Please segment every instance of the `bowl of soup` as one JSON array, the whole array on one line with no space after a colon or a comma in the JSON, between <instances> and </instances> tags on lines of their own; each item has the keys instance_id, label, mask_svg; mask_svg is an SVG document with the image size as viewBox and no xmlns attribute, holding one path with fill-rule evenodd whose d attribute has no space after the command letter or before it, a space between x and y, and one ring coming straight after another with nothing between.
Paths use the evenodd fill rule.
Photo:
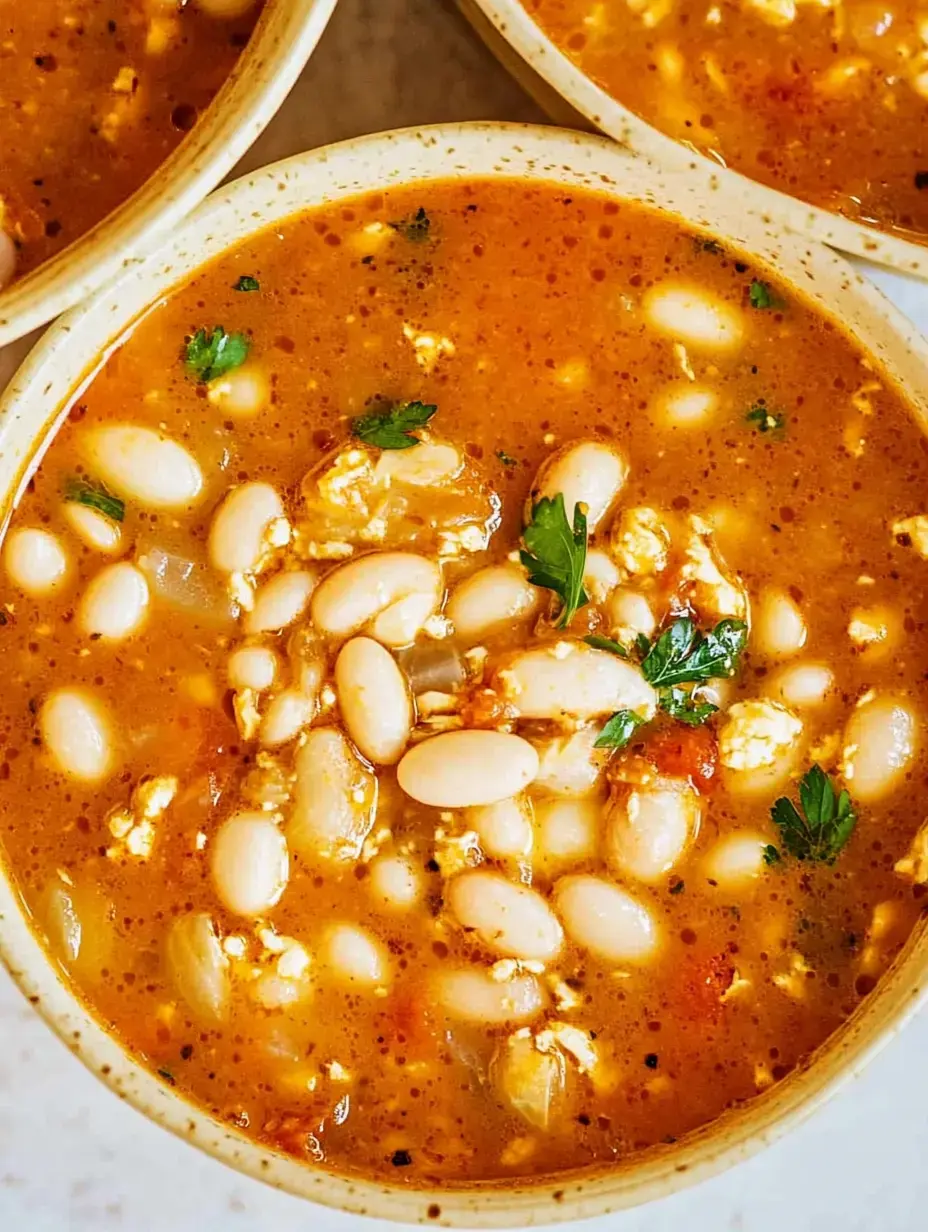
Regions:
<instances>
[{"instance_id":1,"label":"bowl of soup","mask_svg":"<svg viewBox=\"0 0 928 1232\"><path fill-rule=\"evenodd\" d=\"M332 1206L410 1221L497 1225L570 1219L648 1200L742 1158L800 1119L883 1044L918 1003L924 983L926 676L921 623L928 589L925 422L926 346L876 291L837 256L598 138L521 126L459 125L367 138L269 167L216 193L177 233L45 336L2 402L2 700L0 950L21 988L79 1058L145 1114L249 1174Z\"/></svg>"},{"instance_id":2,"label":"bowl of soup","mask_svg":"<svg viewBox=\"0 0 928 1232\"><path fill-rule=\"evenodd\" d=\"M914 0L884 7L861 0L815 3L787 0L745 0L696 8L686 0L459 0L466 15L533 94L558 117L568 104L580 119L667 166L688 167L725 191L756 202L790 228L872 260L924 276L928 235L928 151L923 137L928 123L928 18Z\"/></svg>"},{"instance_id":3,"label":"bowl of soup","mask_svg":"<svg viewBox=\"0 0 928 1232\"><path fill-rule=\"evenodd\" d=\"M4 127L4 163L0 189L0 346L20 337L82 299L119 269L149 234L175 225L233 166L273 116L315 46L334 7L335 0L80 0L38 0L31 4L11 5L0 26L0 110Z\"/></svg>"}]
</instances>

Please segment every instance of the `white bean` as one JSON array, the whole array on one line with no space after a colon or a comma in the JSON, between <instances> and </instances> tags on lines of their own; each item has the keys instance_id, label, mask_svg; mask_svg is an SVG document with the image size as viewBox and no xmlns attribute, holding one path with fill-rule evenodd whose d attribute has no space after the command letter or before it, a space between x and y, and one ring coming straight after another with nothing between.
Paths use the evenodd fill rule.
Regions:
<instances>
[{"instance_id":1,"label":"white bean","mask_svg":"<svg viewBox=\"0 0 928 1232\"><path fill-rule=\"evenodd\" d=\"M211 564L222 573L250 572L257 567L268 548L268 532L273 523L284 516L283 504L277 492L270 484L259 482L248 482L231 490L225 497L214 514L209 535L208 548Z\"/></svg>"},{"instance_id":2,"label":"white bean","mask_svg":"<svg viewBox=\"0 0 928 1232\"><path fill-rule=\"evenodd\" d=\"M80 602L77 613L78 623L84 632L107 641L122 641L138 631L144 622L148 613L150 598L147 580L141 570L131 563L123 561L106 566L96 574L89 584Z\"/></svg>"},{"instance_id":3,"label":"white bean","mask_svg":"<svg viewBox=\"0 0 928 1232\"><path fill-rule=\"evenodd\" d=\"M266 691L272 687L276 678L278 666L277 657L271 649L261 646L240 646L230 655L227 671L230 686L234 689L251 689L257 692Z\"/></svg>"},{"instance_id":4,"label":"white bean","mask_svg":"<svg viewBox=\"0 0 928 1232\"><path fill-rule=\"evenodd\" d=\"M120 525L95 508L72 501L65 501L63 508L64 516L74 533L90 548L108 554L114 554L121 547L122 533Z\"/></svg>"},{"instance_id":5,"label":"white bean","mask_svg":"<svg viewBox=\"0 0 928 1232\"><path fill-rule=\"evenodd\" d=\"M454 627L456 637L466 645L473 645L495 632L530 619L539 610L542 592L528 581L524 571L514 565L506 564L486 567L477 571L457 585L450 595L446 613Z\"/></svg>"},{"instance_id":6,"label":"white bean","mask_svg":"<svg viewBox=\"0 0 928 1232\"><path fill-rule=\"evenodd\" d=\"M265 747L278 747L291 741L312 721L315 714L315 700L297 689L285 689L271 699L263 717L259 732L260 743Z\"/></svg>"},{"instance_id":7,"label":"white bean","mask_svg":"<svg viewBox=\"0 0 928 1232\"><path fill-rule=\"evenodd\" d=\"M568 935L574 942L608 962L640 962L649 959L657 948L659 937L657 925L646 907L618 886L592 875L574 874L561 878L555 885L555 903Z\"/></svg>"},{"instance_id":8,"label":"white bean","mask_svg":"<svg viewBox=\"0 0 928 1232\"><path fill-rule=\"evenodd\" d=\"M465 968L439 972L434 982L433 992L438 1005L449 1015L465 1022L490 1026L525 1023L537 1017L545 1007L547 1000L543 987L533 974L523 974L504 981L496 980L490 972L482 969Z\"/></svg>"},{"instance_id":9,"label":"white bean","mask_svg":"<svg viewBox=\"0 0 928 1232\"><path fill-rule=\"evenodd\" d=\"M600 604L606 602L610 593L619 583L621 578L617 567L607 552L600 549L590 549L587 554L583 583L585 589L593 602Z\"/></svg>"},{"instance_id":10,"label":"white bean","mask_svg":"<svg viewBox=\"0 0 928 1232\"><path fill-rule=\"evenodd\" d=\"M632 643L640 636L651 638L656 627L656 621L647 597L637 592L623 587L616 590L610 595L606 605L606 611L610 634L623 645Z\"/></svg>"},{"instance_id":11,"label":"white bean","mask_svg":"<svg viewBox=\"0 0 928 1232\"><path fill-rule=\"evenodd\" d=\"M374 470L374 479L381 483L399 482L419 487L439 486L456 478L463 469L463 462L458 450L449 444L426 442L412 448L403 450L386 450L381 453Z\"/></svg>"},{"instance_id":12,"label":"white bean","mask_svg":"<svg viewBox=\"0 0 928 1232\"><path fill-rule=\"evenodd\" d=\"M762 654L775 658L785 658L797 653L805 644L807 637L806 624L799 607L789 595L779 590L768 590L762 595L755 614L753 628L754 640L757 648Z\"/></svg>"},{"instance_id":13,"label":"white bean","mask_svg":"<svg viewBox=\"0 0 928 1232\"><path fill-rule=\"evenodd\" d=\"M412 701L403 674L391 653L378 642L366 637L357 637L350 640L342 647L335 664L335 687L342 719L350 737L364 757L374 764L391 765L399 761L407 745L413 724Z\"/></svg>"},{"instance_id":14,"label":"white bean","mask_svg":"<svg viewBox=\"0 0 928 1232\"><path fill-rule=\"evenodd\" d=\"M377 905L388 910L401 911L408 910L420 902L423 890L421 877L416 866L406 856L397 855L389 856L383 855L375 858L370 865L369 887Z\"/></svg>"},{"instance_id":15,"label":"white bean","mask_svg":"<svg viewBox=\"0 0 928 1232\"><path fill-rule=\"evenodd\" d=\"M561 865L580 862L592 857L595 853L602 807L599 799L587 797L583 799L552 799L536 802L537 846L539 854L546 865Z\"/></svg>"},{"instance_id":16,"label":"white bean","mask_svg":"<svg viewBox=\"0 0 928 1232\"><path fill-rule=\"evenodd\" d=\"M386 984L390 978L388 959L382 946L366 931L352 924L336 923L328 928L323 941L321 961L335 977L349 984L369 987Z\"/></svg>"},{"instance_id":17,"label":"white bean","mask_svg":"<svg viewBox=\"0 0 928 1232\"><path fill-rule=\"evenodd\" d=\"M0 228L0 292L12 281L16 271L17 253L15 245L11 237Z\"/></svg>"},{"instance_id":18,"label":"white bean","mask_svg":"<svg viewBox=\"0 0 928 1232\"><path fill-rule=\"evenodd\" d=\"M809 663L798 663L784 668L772 678L767 690L774 698L797 710L819 707L835 695L835 678L830 668L823 664Z\"/></svg>"},{"instance_id":19,"label":"white bean","mask_svg":"<svg viewBox=\"0 0 928 1232\"><path fill-rule=\"evenodd\" d=\"M675 865L698 832L701 814L699 797L688 782L667 778L659 778L625 793L618 793L609 806L606 822L607 861L615 870L646 882L655 882Z\"/></svg>"},{"instance_id":20,"label":"white bean","mask_svg":"<svg viewBox=\"0 0 928 1232\"><path fill-rule=\"evenodd\" d=\"M704 426L717 407L719 400L717 394L709 389L684 382L679 382L670 386L657 401L656 408L659 416L672 426L684 428Z\"/></svg>"},{"instance_id":21,"label":"white bean","mask_svg":"<svg viewBox=\"0 0 928 1232\"><path fill-rule=\"evenodd\" d=\"M229 910L242 916L257 917L265 914L280 900L289 879L289 856L286 840L275 822L266 814L259 812L241 812L224 822L214 838L211 853L211 874L218 897Z\"/></svg>"},{"instance_id":22,"label":"white bean","mask_svg":"<svg viewBox=\"0 0 928 1232\"><path fill-rule=\"evenodd\" d=\"M112 772L115 758L110 731L109 719L102 705L90 694L78 688L64 688L51 693L42 704L39 714L39 726L43 742L59 770L69 777L90 783L103 781Z\"/></svg>"},{"instance_id":23,"label":"white bean","mask_svg":"<svg viewBox=\"0 0 928 1232\"><path fill-rule=\"evenodd\" d=\"M287 830L290 847L303 855L317 855L339 859L356 859L373 822L376 803L376 780L372 772L360 762L344 735L334 727L322 727L309 730L293 761L296 777L293 806Z\"/></svg>"},{"instance_id":24,"label":"white bean","mask_svg":"<svg viewBox=\"0 0 928 1232\"><path fill-rule=\"evenodd\" d=\"M583 503L586 507L587 529L591 534L613 506L627 478L628 466L623 454L614 446L601 442L586 440L564 446L545 461L537 474L526 510L525 521L530 521L532 506L543 498L553 499L559 494L563 495L568 521L573 525L576 504Z\"/></svg>"},{"instance_id":25,"label":"white bean","mask_svg":"<svg viewBox=\"0 0 928 1232\"><path fill-rule=\"evenodd\" d=\"M517 796L469 809L466 815L466 825L478 834L483 851L490 857L503 859L525 857L530 853L533 844L532 807L531 801L526 796Z\"/></svg>"},{"instance_id":26,"label":"white bean","mask_svg":"<svg viewBox=\"0 0 928 1232\"><path fill-rule=\"evenodd\" d=\"M623 709L630 709L644 718L651 718L656 706L656 695L637 667L608 651L591 648L582 643L563 641L542 648L519 653L498 673L499 688L522 717L554 720L566 717L589 718Z\"/></svg>"},{"instance_id":27,"label":"white bean","mask_svg":"<svg viewBox=\"0 0 928 1232\"><path fill-rule=\"evenodd\" d=\"M842 771L854 801L866 803L878 800L899 786L912 762L916 747L917 717L910 703L892 697L878 696L857 707L849 721L845 730Z\"/></svg>"},{"instance_id":28,"label":"white bean","mask_svg":"<svg viewBox=\"0 0 928 1232\"><path fill-rule=\"evenodd\" d=\"M580 729L568 736L560 736L537 743L535 747L539 754L539 770L533 785L536 789L556 796L577 797L587 796L597 790L610 755L610 750L594 748L600 730L599 725Z\"/></svg>"},{"instance_id":29,"label":"white bean","mask_svg":"<svg viewBox=\"0 0 928 1232\"><path fill-rule=\"evenodd\" d=\"M11 582L31 596L40 597L60 589L67 578L69 568L67 555L57 536L50 532L39 528L24 527L9 532L4 547L4 565Z\"/></svg>"},{"instance_id":30,"label":"white bean","mask_svg":"<svg viewBox=\"0 0 928 1232\"><path fill-rule=\"evenodd\" d=\"M760 876L764 869L764 852L767 845L763 837L754 832L735 831L719 839L710 850L705 860L703 867L706 876L726 890L742 886Z\"/></svg>"},{"instance_id":31,"label":"white bean","mask_svg":"<svg viewBox=\"0 0 928 1232\"><path fill-rule=\"evenodd\" d=\"M371 635L391 646L403 645L412 640L421 625L438 607L442 592L441 573L438 565L424 557L408 552L377 552L350 561L325 576L313 594L311 614L314 625L323 636L345 638L371 625ZM406 607L391 613L395 606L409 600ZM377 620L386 616L378 631ZM412 638L408 633L415 626Z\"/></svg>"},{"instance_id":32,"label":"white bean","mask_svg":"<svg viewBox=\"0 0 928 1232\"><path fill-rule=\"evenodd\" d=\"M223 951L210 916L204 913L196 913L179 917L169 929L165 946L165 957L168 973L177 992L190 1008L203 1019L217 1021L225 1017L230 994L229 963Z\"/></svg>"},{"instance_id":33,"label":"white bean","mask_svg":"<svg viewBox=\"0 0 928 1232\"><path fill-rule=\"evenodd\" d=\"M449 909L465 929L476 931L483 943L503 955L524 960L550 961L557 957L563 945L563 933L560 925L547 903L537 892L523 885L512 882L500 873L479 869L460 874L448 885L446 898Z\"/></svg>"},{"instance_id":34,"label":"white bean","mask_svg":"<svg viewBox=\"0 0 928 1232\"><path fill-rule=\"evenodd\" d=\"M273 576L258 589L253 610L245 614L244 623L245 632L252 635L283 630L300 618L308 607L316 582L315 573L303 570L284 570Z\"/></svg>"},{"instance_id":35,"label":"white bean","mask_svg":"<svg viewBox=\"0 0 928 1232\"><path fill-rule=\"evenodd\" d=\"M179 508L192 505L201 497L203 490L203 477L196 459L180 444L152 429L132 424L113 424L98 427L87 435L86 446L96 474L119 495L151 508Z\"/></svg>"},{"instance_id":36,"label":"white bean","mask_svg":"<svg viewBox=\"0 0 928 1232\"><path fill-rule=\"evenodd\" d=\"M533 747L521 737L501 732L484 730L465 730L447 732L427 739L409 750L398 764L397 779L404 792L421 803L441 808L458 808L490 804L517 794L531 783L537 773L538 757Z\"/></svg>"},{"instance_id":37,"label":"white bean","mask_svg":"<svg viewBox=\"0 0 928 1232\"><path fill-rule=\"evenodd\" d=\"M234 418L248 418L256 415L268 405L270 398L270 391L266 375L260 370L250 365L245 365L221 377L217 378L209 383L207 396L210 402L217 406L222 413L230 415Z\"/></svg>"},{"instance_id":38,"label":"white bean","mask_svg":"<svg viewBox=\"0 0 928 1232\"><path fill-rule=\"evenodd\" d=\"M738 346L743 337L744 329L741 312L699 287L690 287L658 285L648 290L643 299L644 310L652 325L659 330L695 346L711 350L728 350Z\"/></svg>"}]
</instances>

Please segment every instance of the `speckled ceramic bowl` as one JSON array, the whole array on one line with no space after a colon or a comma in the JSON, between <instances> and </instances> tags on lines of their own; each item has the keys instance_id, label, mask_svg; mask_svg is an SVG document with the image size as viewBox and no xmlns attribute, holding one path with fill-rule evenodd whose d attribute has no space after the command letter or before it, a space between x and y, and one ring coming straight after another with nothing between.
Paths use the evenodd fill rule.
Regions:
<instances>
[{"instance_id":1,"label":"speckled ceramic bowl","mask_svg":"<svg viewBox=\"0 0 928 1232\"><path fill-rule=\"evenodd\" d=\"M632 150L675 172L685 170L711 190L716 188L760 214L764 214L790 230L878 263L928 279L928 243L924 246L850 220L762 184L697 153L650 125L603 90L565 55L528 14L521 0L457 0L458 5L502 64L555 121L590 130L600 130Z\"/></svg>"},{"instance_id":2,"label":"speckled ceramic bowl","mask_svg":"<svg viewBox=\"0 0 928 1232\"><path fill-rule=\"evenodd\" d=\"M833 252L772 225L761 210L732 200L689 174L659 170L603 139L559 130L505 125L465 125L412 130L366 138L294 158L261 171L215 193L177 232L139 262L125 265L114 283L51 328L0 400L0 491L4 521L41 458L50 433L136 318L198 266L256 230L316 205L389 186L437 178L514 177L606 191L621 200L645 203L774 264L780 276L851 332L910 397L928 428L928 345L881 295ZM22 990L71 1050L118 1094L154 1120L228 1164L295 1194L351 1212L447 1226L525 1226L600 1214L659 1197L743 1159L798 1122L861 1067L901 1026L923 997L928 975L928 943L920 929L894 967L851 1019L808 1065L746 1107L681 1140L607 1169L543 1179L534 1185L519 1181L434 1190L376 1184L357 1177L338 1176L269 1151L196 1108L133 1061L77 1000L30 930L14 886L0 875L0 953Z\"/></svg>"},{"instance_id":3,"label":"speckled ceramic bowl","mask_svg":"<svg viewBox=\"0 0 928 1232\"><path fill-rule=\"evenodd\" d=\"M196 127L159 169L132 197L58 255L0 293L0 347L14 341L83 300L125 266L146 242L177 225L231 170L276 113L319 40L338 0L270 0L236 67Z\"/></svg>"}]
</instances>

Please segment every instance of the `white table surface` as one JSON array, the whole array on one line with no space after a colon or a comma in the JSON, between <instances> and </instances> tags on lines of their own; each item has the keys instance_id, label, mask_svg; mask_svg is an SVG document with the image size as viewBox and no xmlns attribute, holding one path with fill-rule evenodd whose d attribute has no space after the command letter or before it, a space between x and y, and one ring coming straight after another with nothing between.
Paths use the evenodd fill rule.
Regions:
<instances>
[{"instance_id":1,"label":"white table surface","mask_svg":"<svg viewBox=\"0 0 928 1232\"><path fill-rule=\"evenodd\" d=\"M363 1232L374 1224L313 1208L234 1173L156 1128L93 1079L32 1012L4 973L0 972L0 1232L296 1232L312 1225L317 1232ZM922 1232L928 1225L928 1009L858 1079L794 1134L753 1160L697 1188L639 1210L585 1225L595 1232L748 1232ZM344 0L312 63L278 118L245 161L248 168L327 141L394 126L459 119L540 119L540 114L475 41L446 0ZM869 271L887 294L928 334L928 286L880 271ZM0 386L7 379L26 348L0 350Z\"/></svg>"}]
</instances>

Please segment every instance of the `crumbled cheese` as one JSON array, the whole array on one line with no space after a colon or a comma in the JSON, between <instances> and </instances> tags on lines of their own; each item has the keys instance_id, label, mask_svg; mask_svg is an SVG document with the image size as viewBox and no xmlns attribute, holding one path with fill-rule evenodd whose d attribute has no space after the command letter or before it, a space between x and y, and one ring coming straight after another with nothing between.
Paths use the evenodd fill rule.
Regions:
<instances>
[{"instance_id":1,"label":"crumbled cheese","mask_svg":"<svg viewBox=\"0 0 928 1232\"><path fill-rule=\"evenodd\" d=\"M503 959L496 962L490 969L490 977L494 982L505 983L510 981L517 975L523 972L535 974L542 974L544 970L544 963L532 960Z\"/></svg>"},{"instance_id":2,"label":"crumbled cheese","mask_svg":"<svg viewBox=\"0 0 928 1232\"><path fill-rule=\"evenodd\" d=\"M403 336L412 344L417 362L424 371L431 372L442 358L454 356L456 349L451 339L445 336L429 332L419 332L406 322L402 328Z\"/></svg>"},{"instance_id":3,"label":"crumbled cheese","mask_svg":"<svg viewBox=\"0 0 928 1232\"><path fill-rule=\"evenodd\" d=\"M310 966L311 962L309 954L301 944L294 942L279 957L276 964L277 975L284 979L298 980L306 974Z\"/></svg>"},{"instance_id":4,"label":"crumbled cheese","mask_svg":"<svg viewBox=\"0 0 928 1232\"><path fill-rule=\"evenodd\" d=\"M857 607L852 611L848 626L848 635L855 644L862 646L871 646L887 640L890 632L889 625L884 617L885 613L878 609L870 609Z\"/></svg>"},{"instance_id":5,"label":"crumbled cheese","mask_svg":"<svg viewBox=\"0 0 928 1232\"><path fill-rule=\"evenodd\" d=\"M795 742L802 733L802 721L779 703L763 700L753 700L734 704L729 710L719 738L720 759L723 765L734 770L754 770L774 764Z\"/></svg>"},{"instance_id":6,"label":"crumbled cheese","mask_svg":"<svg viewBox=\"0 0 928 1232\"><path fill-rule=\"evenodd\" d=\"M915 884L928 884L928 819L921 826L912 840L909 852L895 863L894 870L898 875L911 879Z\"/></svg>"},{"instance_id":7,"label":"crumbled cheese","mask_svg":"<svg viewBox=\"0 0 928 1232\"><path fill-rule=\"evenodd\" d=\"M350 1071L336 1060L324 1064L323 1069L332 1081L341 1082L348 1082L352 1081Z\"/></svg>"},{"instance_id":8,"label":"crumbled cheese","mask_svg":"<svg viewBox=\"0 0 928 1232\"><path fill-rule=\"evenodd\" d=\"M662 572L666 568L670 543L669 531L656 511L648 506L624 510L612 535L612 552L621 569L629 576L650 575Z\"/></svg>"},{"instance_id":9,"label":"crumbled cheese","mask_svg":"<svg viewBox=\"0 0 928 1232\"><path fill-rule=\"evenodd\" d=\"M111 834L121 843L121 847L108 848L107 853L108 857L115 859L125 852L137 859L147 860L152 852L156 835L155 823L164 813L173 801L179 786L177 777L166 775L146 778L140 781L133 792L128 806L115 808L108 814L107 823Z\"/></svg>"},{"instance_id":10,"label":"crumbled cheese","mask_svg":"<svg viewBox=\"0 0 928 1232\"><path fill-rule=\"evenodd\" d=\"M422 627L423 633L434 640L443 640L451 636L454 631L452 623L449 618L436 613L428 617Z\"/></svg>"},{"instance_id":11,"label":"crumbled cheese","mask_svg":"<svg viewBox=\"0 0 928 1232\"><path fill-rule=\"evenodd\" d=\"M535 1036L535 1046L542 1054L557 1051L568 1054L576 1063L580 1073L591 1073L598 1066L599 1058L589 1033L571 1024L552 1021Z\"/></svg>"},{"instance_id":12,"label":"crumbled cheese","mask_svg":"<svg viewBox=\"0 0 928 1232\"><path fill-rule=\"evenodd\" d=\"M324 503L339 510L349 510L365 518L369 516L368 503L371 489L374 484L374 461L372 455L363 449L355 447L339 453L316 481L319 496Z\"/></svg>"},{"instance_id":13,"label":"crumbled cheese","mask_svg":"<svg viewBox=\"0 0 928 1232\"><path fill-rule=\"evenodd\" d=\"M122 94L133 94L139 85L139 78L134 69L128 66L123 66L119 70L111 86L111 91Z\"/></svg>"},{"instance_id":14,"label":"crumbled cheese","mask_svg":"<svg viewBox=\"0 0 928 1232\"><path fill-rule=\"evenodd\" d=\"M445 530L440 532L438 536L438 557L451 558L459 556L463 552L476 553L486 549L489 541L489 531L487 527L474 524L469 524L457 530Z\"/></svg>"},{"instance_id":15,"label":"crumbled cheese","mask_svg":"<svg viewBox=\"0 0 928 1232\"><path fill-rule=\"evenodd\" d=\"M376 857L384 845L392 839L392 830L387 827L382 827L365 839L361 850L360 863L368 863Z\"/></svg>"},{"instance_id":16,"label":"crumbled cheese","mask_svg":"<svg viewBox=\"0 0 928 1232\"><path fill-rule=\"evenodd\" d=\"M731 982L727 988L722 992L719 999L723 1003L748 991L753 987L752 981L742 976L737 968L736 968Z\"/></svg>"},{"instance_id":17,"label":"crumbled cheese","mask_svg":"<svg viewBox=\"0 0 928 1232\"><path fill-rule=\"evenodd\" d=\"M686 560L681 571L681 581L692 588L694 605L719 617L747 618L749 605L746 590L739 577L734 581L726 577L723 571L724 565L714 546L711 526L698 516L691 516L690 521L691 534L686 549Z\"/></svg>"},{"instance_id":18,"label":"crumbled cheese","mask_svg":"<svg viewBox=\"0 0 928 1232\"><path fill-rule=\"evenodd\" d=\"M448 877L483 863L483 854L476 831L467 831L460 835L451 835L442 827L437 827L434 833L435 845L434 857L443 876Z\"/></svg>"},{"instance_id":19,"label":"crumbled cheese","mask_svg":"<svg viewBox=\"0 0 928 1232\"><path fill-rule=\"evenodd\" d=\"M236 725L240 734L245 741L252 741L256 736L261 723L261 717L257 705L258 694L254 689L245 688L234 692L232 700L232 704Z\"/></svg>"},{"instance_id":20,"label":"crumbled cheese","mask_svg":"<svg viewBox=\"0 0 928 1232\"><path fill-rule=\"evenodd\" d=\"M696 375L689 358L686 347L680 342L673 343L673 349L679 365L685 376L691 381L696 381Z\"/></svg>"},{"instance_id":21,"label":"crumbled cheese","mask_svg":"<svg viewBox=\"0 0 928 1232\"><path fill-rule=\"evenodd\" d=\"M354 554L354 546L346 541L332 540L322 542L304 537L302 530L298 528L296 534L294 544L297 554L306 559L319 560L334 560L345 559Z\"/></svg>"},{"instance_id":22,"label":"crumbled cheese","mask_svg":"<svg viewBox=\"0 0 928 1232\"><path fill-rule=\"evenodd\" d=\"M255 591L256 585L253 577L241 572L234 572L228 576L227 591L232 602L236 604L244 611L249 612L253 610L255 602Z\"/></svg>"},{"instance_id":23,"label":"crumbled cheese","mask_svg":"<svg viewBox=\"0 0 928 1232\"><path fill-rule=\"evenodd\" d=\"M892 533L895 539L902 542L906 546L912 546L921 557L928 559L928 515L918 514L895 522L892 526Z\"/></svg>"},{"instance_id":24,"label":"crumbled cheese","mask_svg":"<svg viewBox=\"0 0 928 1232\"><path fill-rule=\"evenodd\" d=\"M146 34L145 49L146 55L162 55L176 41L180 33L180 27L176 17L159 16L150 18Z\"/></svg>"},{"instance_id":25,"label":"crumbled cheese","mask_svg":"<svg viewBox=\"0 0 928 1232\"><path fill-rule=\"evenodd\" d=\"M237 959L243 959L247 952L247 943L245 938L239 935L227 935L222 942L222 948L225 954L229 957Z\"/></svg>"},{"instance_id":26,"label":"crumbled cheese","mask_svg":"<svg viewBox=\"0 0 928 1232\"><path fill-rule=\"evenodd\" d=\"M416 696L416 712L420 721L439 714L447 715L456 713L461 709L462 699L456 694L430 690Z\"/></svg>"},{"instance_id":27,"label":"crumbled cheese","mask_svg":"<svg viewBox=\"0 0 928 1232\"><path fill-rule=\"evenodd\" d=\"M806 975L813 970L800 953L794 952L790 959L790 966L787 972L775 974L772 982L794 999L800 1000L805 997L807 984Z\"/></svg>"},{"instance_id":28,"label":"crumbled cheese","mask_svg":"<svg viewBox=\"0 0 928 1232\"><path fill-rule=\"evenodd\" d=\"M549 973L546 979L555 1000L555 1005L558 1012L568 1012L579 1007L582 1002L578 994L556 973Z\"/></svg>"}]
</instances>

